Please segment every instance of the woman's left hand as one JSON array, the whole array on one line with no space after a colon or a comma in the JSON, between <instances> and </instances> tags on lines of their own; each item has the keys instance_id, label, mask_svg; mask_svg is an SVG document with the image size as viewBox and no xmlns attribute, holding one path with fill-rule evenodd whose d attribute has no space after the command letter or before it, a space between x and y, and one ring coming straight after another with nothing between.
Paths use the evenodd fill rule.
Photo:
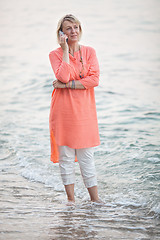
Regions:
<instances>
[{"instance_id":1,"label":"woman's left hand","mask_svg":"<svg viewBox=\"0 0 160 240\"><path fill-rule=\"evenodd\" d=\"M55 89L60 88L65 88L65 83L60 82L59 80L55 80L54 82L53 80L53 86Z\"/></svg>"}]
</instances>

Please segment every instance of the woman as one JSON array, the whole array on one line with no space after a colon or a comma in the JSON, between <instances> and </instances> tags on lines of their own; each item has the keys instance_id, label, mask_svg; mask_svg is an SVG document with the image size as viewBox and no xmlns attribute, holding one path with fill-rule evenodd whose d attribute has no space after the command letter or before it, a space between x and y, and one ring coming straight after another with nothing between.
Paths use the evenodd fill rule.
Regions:
<instances>
[{"instance_id":1,"label":"woman","mask_svg":"<svg viewBox=\"0 0 160 240\"><path fill-rule=\"evenodd\" d=\"M57 29L57 36L60 47L49 54L50 62L57 80L53 81L54 90L52 94L49 123L50 127L51 153L51 161L55 162L59 162L60 170L62 179L68 199L68 203L70 204L75 202L74 193L74 185L75 181L74 170L74 162L78 160L84 183L90 195L91 201L100 202L98 195L96 173L93 155L93 147L98 146L100 143L97 119L94 91L94 87L98 86L99 82L99 67L95 51L93 48L80 45L79 42L82 32L81 24L77 18L70 14L65 16L59 21Z\"/></svg>"}]
</instances>

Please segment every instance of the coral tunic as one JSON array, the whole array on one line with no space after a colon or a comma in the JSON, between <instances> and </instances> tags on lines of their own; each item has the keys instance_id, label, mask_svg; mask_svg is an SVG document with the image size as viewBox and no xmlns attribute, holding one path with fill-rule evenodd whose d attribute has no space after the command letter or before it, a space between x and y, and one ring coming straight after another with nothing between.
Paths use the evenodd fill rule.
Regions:
<instances>
[{"instance_id":1,"label":"coral tunic","mask_svg":"<svg viewBox=\"0 0 160 240\"><path fill-rule=\"evenodd\" d=\"M85 88L81 90L79 89L70 89L66 88L62 89L57 89L53 90L51 102L49 122L50 132L51 154L51 161L58 162L58 153L57 146L67 146L74 149L87 148L96 146L100 144L98 125L97 118L95 99L94 91L94 87L98 86L99 82L99 66L95 51L93 48L86 46L81 46L81 55L79 51L74 53L74 57L69 53L69 64L63 61L63 51L61 47L55 50L50 52L49 57L55 76L60 82L66 83L72 80L79 80ZM83 77L80 79L80 72L82 72ZM83 60L83 66L82 68L81 56Z\"/></svg>"}]
</instances>

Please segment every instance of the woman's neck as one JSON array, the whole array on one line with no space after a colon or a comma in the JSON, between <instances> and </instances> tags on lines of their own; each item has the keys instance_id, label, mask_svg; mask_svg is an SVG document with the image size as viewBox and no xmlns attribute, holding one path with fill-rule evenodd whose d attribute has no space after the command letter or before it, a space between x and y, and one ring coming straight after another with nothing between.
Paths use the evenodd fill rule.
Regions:
<instances>
[{"instance_id":1,"label":"woman's neck","mask_svg":"<svg viewBox=\"0 0 160 240\"><path fill-rule=\"evenodd\" d=\"M78 42L70 44L69 45L69 53L74 56L74 52L79 51L80 46L79 46Z\"/></svg>"}]
</instances>

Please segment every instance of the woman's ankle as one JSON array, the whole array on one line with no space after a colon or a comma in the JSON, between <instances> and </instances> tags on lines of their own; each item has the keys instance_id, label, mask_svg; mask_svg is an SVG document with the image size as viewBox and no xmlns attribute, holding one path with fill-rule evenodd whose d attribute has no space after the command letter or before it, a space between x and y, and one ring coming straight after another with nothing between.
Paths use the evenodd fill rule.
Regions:
<instances>
[{"instance_id":1,"label":"woman's ankle","mask_svg":"<svg viewBox=\"0 0 160 240\"><path fill-rule=\"evenodd\" d=\"M91 198L91 201L94 202L98 202L99 200L99 198Z\"/></svg>"},{"instance_id":2,"label":"woman's ankle","mask_svg":"<svg viewBox=\"0 0 160 240\"><path fill-rule=\"evenodd\" d=\"M68 201L73 202L75 202L74 193L74 184L68 184L70 185L65 185L65 189L67 196Z\"/></svg>"},{"instance_id":3,"label":"woman's ankle","mask_svg":"<svg viewBox=\"0 0 160 240\"><path fill-rule=\"evenodd\" d=\"M96 204L104 205L106 203L104 201L99 198L99 199L95 201L91 200L93 203L98 203Z\"/></svg>"},{"instance_id":4,"label":"woman's ankle","mask_svg":"<svg viewBox=\"0 0 160 240\"><path fill-rule=\"evenodd\" d=\"M68 202L75 202L75 199L73 198L68 198Z\"/></svg>"},{"instance_id":5,"label":"woman's ankle","mask_svg":"<svg viewBox=\"0 0 160 240\"><path fill-rule=\"evenodd\" d=\"M98 190L97 186L93 186L93 187L88 188L88 190L90 197L91 201L95 202L99 200L98 191Z\"/></svg>"}]
</instances>

